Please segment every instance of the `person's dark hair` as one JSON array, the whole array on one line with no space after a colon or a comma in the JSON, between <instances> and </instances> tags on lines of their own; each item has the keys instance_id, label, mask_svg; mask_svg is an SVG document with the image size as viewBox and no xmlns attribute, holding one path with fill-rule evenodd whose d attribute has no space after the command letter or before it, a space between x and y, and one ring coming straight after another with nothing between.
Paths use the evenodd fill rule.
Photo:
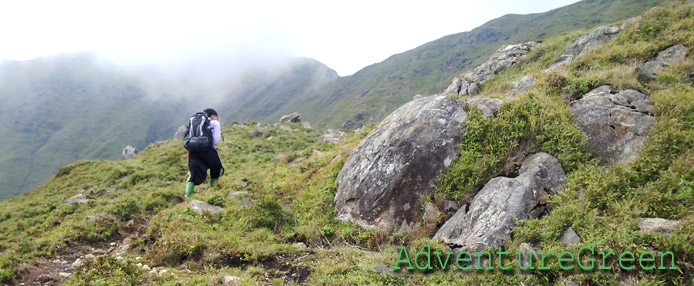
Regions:
<instances>
[{"instance_id":1,"label":"person's dark hair","mask_svg":"<svg viewBox=\"0 0 694 286\"><path fill-rule=\"evenodd\" d=\"M211 117L212 115L216 115L218 116L217 112L213 109L212 108L208 108L203 111L204 112L206 113L208 117Z\"/></svg>"}]
</instances>

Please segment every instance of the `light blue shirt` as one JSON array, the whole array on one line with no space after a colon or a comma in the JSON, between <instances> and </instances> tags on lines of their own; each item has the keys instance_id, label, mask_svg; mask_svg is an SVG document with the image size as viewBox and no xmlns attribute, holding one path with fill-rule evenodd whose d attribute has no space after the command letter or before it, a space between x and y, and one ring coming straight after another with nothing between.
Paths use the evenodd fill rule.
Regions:
<instances>
[{"instance_id":1,"label":"light blue shirt","mask_svg":"<svg viewBox=\"0 0 694 286\"><path fill-rule=\"evenodd\" d=\"M211 129L212 132L213 146L216 150L219 143L221 138L221 125L219 121L215 120L210 120Z\"/></svg>"}]
</instances>

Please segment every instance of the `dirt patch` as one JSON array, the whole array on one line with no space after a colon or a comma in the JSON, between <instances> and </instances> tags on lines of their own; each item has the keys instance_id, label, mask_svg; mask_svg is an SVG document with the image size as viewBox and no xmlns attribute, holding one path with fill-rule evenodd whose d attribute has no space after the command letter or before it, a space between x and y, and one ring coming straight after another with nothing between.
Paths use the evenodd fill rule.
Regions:
<instances>
[{"instance_id":1,"label":"dirt patch","mask_svg":"<svg viewBox=\"0 0 694 286\"><path fill-rule=\"evenodd\" d=\"M311 273L311 269L301 265L304 259L309 255L307 254L279 254L281 255L272 256L265 259L261 263L266 270L276 278L282 278L285 280L285 284L304 284L307 280Z\"/></svg>"}]
</instances>

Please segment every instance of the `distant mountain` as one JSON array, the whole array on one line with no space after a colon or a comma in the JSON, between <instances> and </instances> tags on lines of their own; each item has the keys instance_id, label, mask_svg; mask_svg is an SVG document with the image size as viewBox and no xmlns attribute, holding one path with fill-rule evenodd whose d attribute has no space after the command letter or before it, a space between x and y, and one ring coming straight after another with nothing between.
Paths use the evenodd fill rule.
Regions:
<instances>
[{"instance_id":1,"label":"distant mountain","mask_svg":"<svg viewBox=\"0 0 694 286\"><path fill-rule=\"evenodd\" d=\"M255 68L246 72L236 80L235 88L228 94L221 105L221 109L229 119L242 121L249 120L271 121L272 115L283 109L286 104L298 95L314 92L338 79L338 74L327 66L313 59L307 58L296 58L280 66Z\"/></svg>"},{"instance_id":2,"label":"distant mountain","mask_svg":"<svg viewBox=\"0 0 694 286\"><path fill-rule=\"evenodd\" d=\"M373 121L379 120L417 94L427 95L441 92L450 82L454 76L485 61L500 47L505 44L514 44L527 41L538 41L567 32L590 28L603 24L615 22L635 16L664 1L660 0L586 0L574 4L542 13L523 15L506 15L488 22L481 26L470 31L447 36L402 53L394 55L382 62L367 67L351 76L343 77L313 92L293 96L280 108L274 107L269 109L272 113L257 114L253 117L267 121L275 121L284 114L295 111L300 112L304 118L319 127L340 127L349 120L353 121L355 127ZM464 17L466 12L461 10L460 15L450 15L450 17Z\"/></svg>"},{"instance_id":3,"label":"distant mountain","mask_svg":"<svg viewBox=\"0 0 694 286\"><path fill-rule=\"evenodd\" d=\"M28 61L8 61L0 63L0 128L0 199L20 194L46 181L60 166L81 159L119 159L122 148L128 145L141 149L157 140L170 138L178 126L184 124L188 116L207 107L215 107L225 123L233 120L260 119L266 110L277 109L295 94L304 94L338 78L336 73L317 61L303 58L282 60L271 65L261 65L245 73L222 68L218 70L214 81L198 81L195 74L185 74L168 78L153 71L145 72L125 71L88 54L79 54L44 58Z\"/></svg>"}]
</instances>

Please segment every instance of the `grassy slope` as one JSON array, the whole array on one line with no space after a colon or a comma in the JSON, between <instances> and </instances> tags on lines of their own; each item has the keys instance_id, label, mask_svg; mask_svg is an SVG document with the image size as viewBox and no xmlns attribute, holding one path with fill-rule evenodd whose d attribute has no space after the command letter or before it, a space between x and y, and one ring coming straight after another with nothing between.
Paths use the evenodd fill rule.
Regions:
<instances>
[{"instance_id":1,"label":"grassy slope","mask_svg":"<svg viewBox=\"0 0 694 286\"><path fill-rule=\"evenodd\" d=\"M470 273L447 271L381 273L374 266L392 267L398 256L394 246L406 244L413 254L428 243L441 250L442 244L429 238L432 233L400 233L389 235L361 230L352 224L335 222L332 204L336 186L334 180L344 161L330 162L335 154L345 157L369 130L351 136L348 142L337 145L313 142L320 133L293 125L294 133L271 127L255 138L250 134L257 124L250 122L242 126L226 126L221 156L227 170L216 188L197 187L195 197L225 208L220 215L196 215L181 203L186 170L185 155L178 143L170 141L160 147L151 147L129 161L80 161L63 167L52 180L24 195L0 202L0 278L6 281L19 275L20 264L53 257L63 252L86 252L83 246L122 239L118 231L133 235L133 249L120 261L104 256L77 271L66 285L105 285L129 283L173 285L193 285L218 283L224 273L241 277L247 284L268 283L280 284L293 281L289 273L308 272L308 284L419 284L553 284L569 278L586 285L612 285L621 275L616 271L560 271L555 263L552 270L531 272L527 275L496 270ZM563 252L557 240L564 228L572 226L584 241L568 248L575 253L580 247L589 245L619 253L623 251L670 250L676 254L678 271L625 272L621 274L638 276L645 285L691 284L693 249L690 242L694 236L694 104L694 61L691 54L684 62L668 67L655 83L645 86L635 82L632 68L677 42L694 47L694 5L681 3L649 11L642 20L630 26L612 43L591 52L555 73L570 82L588 82L591 78L613 86L638 88L651 95L657 106L656 122L638 160L632 164L600 167L585 159L584 139L570 123L571 113L557 94L574 90L570 85L558 83L542 72L576 35L565 35L546 40L530 57L536 60L509 70L484 87L484 95L503 96L510 83L525 74L537 75L541 84L505 104L496 120L484 120L472 112L462 154L439 184L438 196L453 197L470 192L493 175L512 172L515 151L546 151L559 157L570 176L564 192L550 199L551 214L539 219L521 222L505 249L513 253L523 241L545 251ZM640 217L659 217L683 221L670 237L639 232L635 220ZM101 197L90 195L90 204L67 206L61 203L80 189L93 187L116 191ZM146 265L169 268L167 275L150 275L135 265L135 256L142 256ZM238 200L225 198L228 191L248 190L254 202L241 208ZM289 156L289 160L305 155L309 159L290 168L284 162L269 163L269 159L280 152ZM449 190L446 183L472 173L476 181L459 181ZM101 221L82 219L98 213L106 214ZM300 240L310 247L302 250L291 245ZM133 219L136 227L125 227L127 220ZM321 157L311 155L315 149L326 154ZM616 259L607 259L614 267ZM250 182L244 187L240 179Z\"/></svg>"},{"instance_id":2,"label":"grassy slope","mask_svg":"<svg viewBox=\"0 0 694 286\"><path fill-rule=\"evenodd\" d=\"M293 111L299 111L308 120L320 127L339 127L348 120L357 121L357 126L368 122L371 115L380 114L383 108L381 119L417 94L432 94L440 92L449 85L452 78L463 70L470 69L484 62L502 45L522 42L543 40L567 32L622 20L639 14L662 1L656 0L640 1L621 0L617 1L584 1L543 13L524 15L507 15L491 21L470 31L447 36L416 48L390 57L382 62L369 66L350 76L344 77L316 92L297 96L267 118L274 119ZM365 114L362 121L355 120L359 113Z\"/></svg>"}]
</instances>

